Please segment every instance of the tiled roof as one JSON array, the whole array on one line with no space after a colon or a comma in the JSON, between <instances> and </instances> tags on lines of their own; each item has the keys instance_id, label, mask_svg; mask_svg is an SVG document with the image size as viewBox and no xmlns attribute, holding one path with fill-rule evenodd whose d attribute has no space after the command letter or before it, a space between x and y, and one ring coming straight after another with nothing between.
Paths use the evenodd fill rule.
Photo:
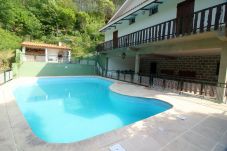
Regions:
<instances>
[{"instance_id":1,"label":"tiled roof","mask_svg":"<svg viewBox=\"0 0 227 151\"><path fill-rule=\"evenodd\" d=\"M66 46L62 46L51 44L40 43L32 42L24 42L20 44L23 45L21 46L36 48L46 48L61 49L66 50L70 50L72 49Z\"/></svg>"}]
</instances>

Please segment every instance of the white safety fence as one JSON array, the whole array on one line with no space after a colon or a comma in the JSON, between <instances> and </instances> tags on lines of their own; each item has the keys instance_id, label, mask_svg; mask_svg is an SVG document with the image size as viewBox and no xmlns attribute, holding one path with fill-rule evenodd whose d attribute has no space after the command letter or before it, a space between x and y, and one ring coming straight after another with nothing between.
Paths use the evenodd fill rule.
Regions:
<instances>
[{"instance_id":1,"label":"white safety fence","mask_svg":"<svg viewBox=\"0 0 227 151\"><path fill-rule=\"evenodd\" d=\"M13 72L10 70L6 70L8 71L4 71L0 72L0 85L1 85L13 79Z\"/></svg>"}]
</instances>

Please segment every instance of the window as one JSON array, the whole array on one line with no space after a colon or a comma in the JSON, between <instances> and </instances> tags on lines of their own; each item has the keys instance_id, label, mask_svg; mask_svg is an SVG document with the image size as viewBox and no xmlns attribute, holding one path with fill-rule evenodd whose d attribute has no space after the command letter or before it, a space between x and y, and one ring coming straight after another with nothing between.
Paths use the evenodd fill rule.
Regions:
<instances>
[{"instance_id":1,"label":"window","mask_svg":"<svg viewBox=\"0 0 227 151\"><path fill-rule=\"evenodd\" d=\"M157 13L158 13L159 8L158 10L158 5L156 5L150 8L149 16L153 15Z\"/></svg>"},{"instance_id":2,"label":"window","mask_svg":"<svg viewBox=\"0 0 227 151\"><path fill-rule=\"evenodd\" d=\"M129 21L129 25L133 24L134 22L135 24L135 18L131 18Z\"/></svg>"}]
</instances>

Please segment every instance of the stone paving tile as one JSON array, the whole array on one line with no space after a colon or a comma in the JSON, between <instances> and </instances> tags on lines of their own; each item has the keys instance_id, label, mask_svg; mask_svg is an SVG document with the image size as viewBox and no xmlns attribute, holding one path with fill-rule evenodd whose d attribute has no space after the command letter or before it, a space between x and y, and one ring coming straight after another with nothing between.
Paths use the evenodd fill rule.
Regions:
<instances>
[{"instance_id":1,"label":"stone paving tile","mask_svg":"<svg viewBox=\"0 0 227 151\"><path fill-rule=\"evenodd\" d=\"M11 144L7 144L1 145L0 143L0 151L17 151L15 147Z\"/></svg>"},{"instance_id":2,"label":"stone paving tile","mask_svg":"<svg viewBox=\"0 0 227 151\"><path fill-rule=\"evenodd\" d=\"M220 141L221 144L225 144L227 147L227 130L223 135Z\"/></svg>"},{"instance_id":3,"label":"stone paving tile","mask_svg":"<svg viewBox=\"0 0 227 151\"><path fill-rule=\"evenodd\" d=\"M212 148L216 145L216 141L212 139L205 137L197 133L190 131L189 131L186 133L181 137L178 139L183 139L189 142L202 150L206 150L207 151L212 150Z\"/></svg>"},{"instance_id":4,"label":"stone paving tile","mask_svg":"<svg viewBox=\"0 0 227 151\"><path fill-rule=\"evenodd\" d=\"M227 131L227 118L226 120L214 117L210 117L204 121L201 125L205 127L212 128L210 129L215 129L215 131L216 131L223 134L223 133Z\"/></svg>"},{"instance_id":5,"label":"stone paving tile","mask_svg":"<svg viewBox=\"0 0 227 151\"><path fill-rule=\"evenodd\" d=\"M218 132L214 129L212 129L208 127L205 126L205 127L201 125L200 125L196 126L196 127L192 129L192 131L204 136L205 137L218 141L219 141L223 134Z\"/></svg>"},{"instance_id":6,"label":"stone paving tile","mask_svg":"<svg viewBox=\"0 0 227 151\"><path fill-rule=\"evenodd\" d=\"M224 133L226 132L227 128L227 120L224 120L212 117L209 117L208 119L203 122L199 125L192 129L192 131L193 131L208 138L212 139L216 141L221 141L222 138Z\"/></svg>"},{"instance_id":7,"label":"stone paving tile","mask_svg":"<svg viewBox=\"0 0 227 151\"><path fill-rule=\"evenodd\" d=\"M213 150L214 151L227 151L227 144L226 146L218 144Z\"/></svg>"},{"instance_id":8,"label":"stone paving tile","mask_svg":"<svg viewBox=\"0 0 227 151\"><path fill-rule=\"evenodd\" d=\"M179 138L163 148L161 151L206 151L208 150L204 150L189 142L187 142L189 141L183 138Z\"/></svg>"},{"instance_id":9,"label":"stone paving tile","mask_svg":"<svg viewBox=\"0 0 227 151\"><path fill-rule=\"evenodd\" d=\"M121 144L123 148L124 148L128 151L152 151L152 150L156 151L160 149L161 147L161 145L153 138L148 136L148 137L141 136L138 136L131 138L121 141L119 144Z\"/></svg>"}]
</instances>

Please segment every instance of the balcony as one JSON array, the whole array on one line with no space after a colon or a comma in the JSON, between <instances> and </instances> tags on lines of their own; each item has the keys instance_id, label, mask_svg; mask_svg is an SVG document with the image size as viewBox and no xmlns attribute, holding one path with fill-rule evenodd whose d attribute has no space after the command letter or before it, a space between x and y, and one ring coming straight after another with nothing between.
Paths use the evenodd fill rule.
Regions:
<instances>
[{"instance_id":1,"label":"balcony","mask_svg":"<svg viewBox=\"0 0 227 151\"><path fill-rule=\"evenodd\" d=\"M97 51L100 52L107 51L115 49L122 48L138 46L142 44L150 43L165 40L196 34L213 31L223 30L223 29L227 28L227 3L224 3L195 12L191 15L179 18L172 19L155 25L149 27L123 36L118 38L116 41L111 40L98 45L97 47Z\"/></svg>"}]
</instances>

